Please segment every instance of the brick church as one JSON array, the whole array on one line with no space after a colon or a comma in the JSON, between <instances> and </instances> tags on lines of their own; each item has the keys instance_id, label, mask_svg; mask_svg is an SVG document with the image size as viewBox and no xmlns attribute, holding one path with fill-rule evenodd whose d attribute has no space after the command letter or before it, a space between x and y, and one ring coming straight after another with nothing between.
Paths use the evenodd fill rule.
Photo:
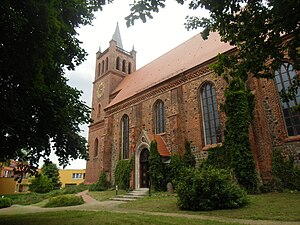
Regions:
<instances>
[{"instance_id":1,"label":"brick church","mask_svg":"<svg viewBox=\"0 0 300 225\"><path fill-rule=\"evenodd\" d=\"M226 116L220 109L220 104L224 103L224 92L227 84L222 78L215 75L208 66L215 62L218 54L227 54L237 51L235 47L220 41L218 34L212 33L207 40L203 40L200 34L195 36L136 71L136 52L133 48L130 52L124 50L118 24L109 46L105 51L97 51L96 60L95 78L93 83L92 112L93 123L89 127L89 159L86 172L86 183L95 183L99 178L100 171L105 171L109 180L114 184L114 171L118 160L135 158L131 181L131 187L135 189L143 187L147 187L149 178L147 173L150 142L155 139L158 144L158 150L163 160L167 163L171 155L177 152L183 153L185 140L191 141L193 153L198 161L206 157L208 149L222 143ZM300 102L300 95L286 103L282 102L278 93L283 88L287 89L296 73L292 66L288 62L283 64L279 70L275 72L275 80L259 79L252 78L247 82L255 97L255 105L254 118L249 129L251 146L258 173L262 179L270 178L272 150L278 149L288 154L300 155L300 120L299 113L292 111L291 107Z\"/></svg>"}]
</instances>

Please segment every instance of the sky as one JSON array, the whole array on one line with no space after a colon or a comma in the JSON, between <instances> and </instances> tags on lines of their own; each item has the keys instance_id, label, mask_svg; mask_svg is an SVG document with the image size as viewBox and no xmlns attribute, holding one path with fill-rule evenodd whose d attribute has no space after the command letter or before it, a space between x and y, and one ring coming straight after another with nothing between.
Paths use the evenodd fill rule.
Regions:
<instances>
[{"instance_id":1,"label":"sky","mask_svg":"<svg viewBox=\"0 0 300 225\"><path fill-rule=\"evenodd\" d=\"M76 68L75 71L66 71L66 77L69 79L68 84L71 86L83 91L81 99L89 106L91 106L92 88L92 83L94 79L95 69L96 53L100 47L101 51L105 50L109 47L109 43L115 30L118 21L124 50L131 51L133 47L137 52L137 69L149 63L163 54L174 48L200 32L200 30L187 31L184 26L186 15L206 16L208 14L202 10L189 10L187 4L183 5L179 5L175 0L166 0L166 7L160 10L159 13L153 13L154 18L144 23L138 19L133 26L127 28L126 24L125 17L130 14L130 8L129 4L134 0L114 0L113 4L105 5L102 11L96 13L92 26L89 25L81 27L77 30L78 34L78 39L82 42L81 46L87 51L88 55L85 62ZM65 169L82 169L86 168L86 161L82 160L75 160ZM82 135L87 138L88 136L88 124L82 127ZM51 155L53 162L57 163L56 156Z\"/></svg>"}]
</instances>

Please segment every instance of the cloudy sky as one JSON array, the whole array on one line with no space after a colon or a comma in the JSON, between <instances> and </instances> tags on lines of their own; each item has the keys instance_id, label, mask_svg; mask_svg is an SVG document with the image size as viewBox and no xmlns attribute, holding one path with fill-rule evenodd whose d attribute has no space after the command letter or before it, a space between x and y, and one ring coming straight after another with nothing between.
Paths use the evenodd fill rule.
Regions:
<instances>
[{"instance_id":1,"label":"cloudy sky","mask_svg":"<svg viewBox=\"0 0 300 225\"><path fill-rule=\"evenodd\" d=\"M100 47L103 52L108 47L118 21L124 49L131 52L133 45L137 53L137 69L157 58L200 32L200 30L187 31L184 26L185 18L188 15L207 15L202 11L193 11L188 9L188 5L180 5L173 0L167 0L166 7L158 13L153 14L154 18L143 24L141 20L136 21L134 26L127 28L125 18L130 12L130 8L129 4L134 0L129 1L119 0L114 0L115 3L104 6L103 11L97 13L96 18L93 22L93 26L85 26L78 29L79 39L82 43L82 46L89 54L85 62L76 68L75 71L67 71L66 74L69 80L69 84L74 87L83 91L82 99L87 105L91 106L92 84L94 77L96 53ZM72 169L76 168L81 169L86 167L86 162L82 160L77 160L72 162L67 168ZM87 139L88 131L87 125L82 127L84 135ZM53 155L53 161L56 161Z\"/></svg>"}]
</instances>

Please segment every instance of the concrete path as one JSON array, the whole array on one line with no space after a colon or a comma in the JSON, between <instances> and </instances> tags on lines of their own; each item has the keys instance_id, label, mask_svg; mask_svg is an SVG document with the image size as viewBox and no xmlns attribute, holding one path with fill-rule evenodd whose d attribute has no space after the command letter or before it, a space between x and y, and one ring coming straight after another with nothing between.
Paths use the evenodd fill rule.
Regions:
<instances>
[{"instance_id":1,"label":"concrete path","mask_svg":"<svg viewBox=\"0 0 300 225\"><path fill-rule=\"evenodd\" d=\"M151 212L127 209L118 207L120 204L124 204L124 201L115 201L111 200L107 201L98 201L89 196L87 191L82 192L76 195L82 196L86 204L75 206L64 207L52 208L44 208L32 205L26 206L18 205L14 205L8 208L0 209L0 217L4 215L24 214L31 213L45 212L56 211L79 210L86 211L108 211L118 213L131 213L145 215L166 216L175 217L190 218L202 220L210 220L224 222L234 222L243 224L254 225L300 225L300 222L270 221L272 220L257 220L237 219L221 217L217 217L201 215L194 215L178 213L171 213Z\"/></svg>"}]
</instances>

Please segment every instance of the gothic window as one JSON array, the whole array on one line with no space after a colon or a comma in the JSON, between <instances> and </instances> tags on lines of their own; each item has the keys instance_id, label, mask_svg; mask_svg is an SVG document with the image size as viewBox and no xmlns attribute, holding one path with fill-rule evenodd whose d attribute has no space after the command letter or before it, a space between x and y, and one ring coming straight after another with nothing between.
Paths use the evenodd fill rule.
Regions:
<instances>
[{"instance_id":1,"label":"gothic window","mask_svg":"<svg viewBox=\"0 0 300 225\"><path fill-rule=\"evenodd\" d=\"M219 143L221 142L221 137L220 122L216 97L216 93L214 85L210 83L206 83L201 89L200 92L200 96L202 108L202 114L204 131L204 135L205 145L209 145Z\"/></svg>"},{"instance_id":2,"label":"gothic window","mask_svg":"<svg viewBox=\"0 0 300 225\"><path fill-rule=\"evenodd\" d=\"M94 142L94 157L97 157L98 156L98 152L99 146L98 138L96 138Z\"/></svg>"},{"instance_id":3,"label":"gothic window","mask_svg":"<svg viewBox=\"0 0 300 225\"><path fill-rule=\"evenodd\" d=\"M98 106L97 117L100 117L101 113L101 104L99 102Z\"/></svg>"},{"instance_id":4,"label":"gothic window","mask_svg":"<svg viewBox=\"0 0 300 225\"><path fill-rule=\"evenodd\" d=\"M106 57L105 65L106 63L105 67L105 71L108 71L108 57Z\"/></svg>"},{"instance_id":5,"label":"gothic window","mask_svg":"<svg viewBox=\"0 0 300 225\"><path fill-rule=\"evenodd\" d=\"M128 159L129 157L129 118L126 114L122 117L121 124L121 128L122 146L122 158L124 159Z\"/></svg>"},{"instance_id":6,"label":"gothic window","mask_svg":"<svg viewBox=\"0 0 300 225\"><path fill-rule=\"evenodd\" d=\"M126 61L124 59L122 62L122 72L126 72Z\"/></svg>"},{"instance_id":7,"label":"gothic window","mask_svg":"<svg viewBox=\"0 0 300 225\"><path fill-rule=\"evenodd\" d=\"M166 132L165 131L165 121L166 123L165 114L165 110L163 101L159 100L158 100L155 105L155 133L157 134Z\"/></svg>"},{"instance_id":8,"label":"gothic window","mask_svg":"<svg viewBox=\"0 0 300 225\"><path fill-rule=\"evenodd\" d=\"M116 62L116 69L119 70L120 70L120 59L121 58L117 57Z\"/></svg>"},{"instance_id":9,"label":"gothic window","mask_svg":"<svg viewBox=\"0 0 300 225\"><path fill-rule=\"evenodd\" d=\"M98 68L97 75L100 76L101 70L101 63L99 61L98 66Z\"/></svg>"},{"instance_id":10,"label":"gothic window","mask_svg":"<svg viewBox=\"0 0 300 225\"><path fill-rule=\"evenodd\" d=\"M298 88L298 92L296 96L292 99L287 102L284 102L281 98L281 106L287 130L289 136L293 136L300 135L300 114L298 110L296 111L292 109L293 107L294 106L300 103L300 91ZM279 69L275 71L275 80L277 88L277 89L280 93L283 90L287 91L293 81L293 79L296 75L296 73L292 65L287 63L283 63Z\"/></svg>"},{"instance_id":11,"label":"gothic window","mask_svg":"<svg viewBox=\"0 0 300 225\"><path fill-rule=\"evenodd\" d=\"M102 67L101 65L102 69L102 75L104 72L104 59L102 62Z\"/></svg>"},{"instance_id":12,"label":"gothic window","mask_svg":"<svg viewBox=\"0 0 300 225\"><path fill-rule=\"evenodd\" d=\"M129 61L128 66L128 74L131 74L131 63Z\"/></svg>"}]
</instances>

